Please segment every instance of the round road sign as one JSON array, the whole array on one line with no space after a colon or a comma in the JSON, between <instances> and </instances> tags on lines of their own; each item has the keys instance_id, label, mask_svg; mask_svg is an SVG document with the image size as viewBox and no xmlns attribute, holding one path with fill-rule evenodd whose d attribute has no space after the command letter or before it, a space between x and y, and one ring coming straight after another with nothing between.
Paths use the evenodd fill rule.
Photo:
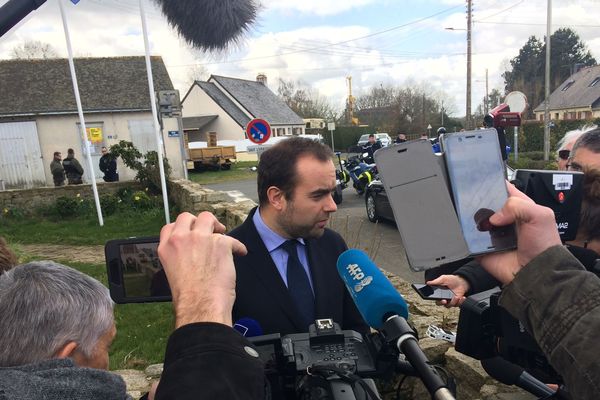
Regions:
<instances>
[{"instance_id":1,"label":"round road sign","mask_svg":"<svg viewBox=\"0 0 600 400\"><path fill-rule=\"evenodd\" d=\"M257 144L261 144L265 142L270 138L271 130L270 125L263 119L253 119L247 124L246 131L247 136L250 141Z\"/></svg>"}]
</instances>

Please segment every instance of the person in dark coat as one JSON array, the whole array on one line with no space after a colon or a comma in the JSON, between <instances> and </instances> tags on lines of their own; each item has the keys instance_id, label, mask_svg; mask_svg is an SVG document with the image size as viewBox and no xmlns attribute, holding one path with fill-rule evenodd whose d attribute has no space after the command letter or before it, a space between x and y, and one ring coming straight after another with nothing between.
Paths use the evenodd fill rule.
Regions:
<instances>
[{"instance_id":1,"label":"person in dark coat","mask_svg":"<svg viewBox=\"0 0 600 400\"><path fill-rule=\"evenodd\" d=\"M53 177L54 185L57 187L64 185L65 177L65 171L61 162L61 152L54 152L53 156L53 160L50 165L51 173Z\"/></svg>"},{"instance_id":2,"label":"person in dark coat","mask_svg":"<svg viewBox=\"0 0 600 400\"><path fill-rule=\"evenodd\" d=\"M84 172L83 168L79 162L74 156L74 150L69 147L67 157L63 160L62 164L67 177L68 183L70 185L78 184L82 184L82 177Z\"/></svg>"},{"instance_id":3,"label":"person in dark coat","mask_svg":"<svg viewBox=\"0 0 600 400\"><path fill-rule=\"evenodd\" d=\"M115 182L119 180L119 177L117 171L117 164L116 159L113 155L109 153L106 147L102 147L101 151L102 155L99 161L99 166L100 170L105 174L103 178L105 182Z\"/></svg>"}]
</instances>

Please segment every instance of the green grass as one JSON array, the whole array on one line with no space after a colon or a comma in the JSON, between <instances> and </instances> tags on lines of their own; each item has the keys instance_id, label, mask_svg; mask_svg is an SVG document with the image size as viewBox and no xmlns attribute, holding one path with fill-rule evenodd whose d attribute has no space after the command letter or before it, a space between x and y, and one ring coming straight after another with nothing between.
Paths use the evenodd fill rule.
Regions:
<instances>
[{"instance_id":1,"label":"green grass","mask_svg":"<svg viewBox=\"0 0 600 400\"><path fill-rule=\"evenodd\" d=\"M199 172L189 171L188 176L191 181L203 184L209 184L256 178L256 172L249 169L257 165L257 161L241 161L231 165L231 170L207 171Z\"/></svg>"},{"instance_id":2,"label":"green grass","mask_svg":"<svg viewBox=\"0 0 600 400\"><path fill-rule=\"evenodd\" d=\"M38 217L32 218L26 218L4 219L0 224L0 230L9 242L32 243L44 243L70 245L103 245L107 240L135 236L157 236L165 222L164 212L161 208L145 212L119 213L104 218L104 226L100 227L95 216L58 220L52 219L46 219Z\"/></svg>"}]
</instances>

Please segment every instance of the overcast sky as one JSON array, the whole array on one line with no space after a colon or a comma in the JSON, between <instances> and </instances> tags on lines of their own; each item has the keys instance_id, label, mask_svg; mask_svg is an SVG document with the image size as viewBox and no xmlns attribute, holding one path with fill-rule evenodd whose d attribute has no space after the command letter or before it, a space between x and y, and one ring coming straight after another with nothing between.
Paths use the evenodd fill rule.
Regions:
<instances>
[{"instance_id":1,"label":"overcast sky","mask_svg":"<svg viewBox=\"0 0 600 400\"><path fill-rule=\"evenodd\" d=\"M466 0L263 0L257 23L238 47L217 55L203 53L191 48L170 28L158 9L150 1L146 7L152 54L162 56L175 86L184 95L189 88L190 74L195 65L203 65L209 73L252 80L261 72L267 75L270 88L276 92L278 77L305 81L341 109L347 94L346 76L352 76L353 93L356 97L379 85L423 85L443 96L453 116L465 116L466 73ZM530 35L543 39L546 31L546 0L473 0L473 112L485 94L485 69L489 70L489 88L503 88L501 74ZM138 0L81 0L76 6L66 0L65 5L75 55L101 57L143 55L144 50ZM10 58L11 49L27 40L38 40L49 43L65 58L67 53L58 0L49 0L0 39L0 59ZM600 11L600 0L553 0L553 28L572 27L586 43L594 56L600 61L600 23L596 22ZM0 6L8 1L0 0Z\"/></svg>"}]
</instances>

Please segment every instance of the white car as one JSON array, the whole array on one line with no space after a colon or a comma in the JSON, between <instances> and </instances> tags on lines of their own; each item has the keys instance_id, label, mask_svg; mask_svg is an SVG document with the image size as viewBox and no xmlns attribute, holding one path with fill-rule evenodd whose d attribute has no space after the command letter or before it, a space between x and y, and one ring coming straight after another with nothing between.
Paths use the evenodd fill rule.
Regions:
<instances>
[{"instance_id":1,"label":"white car","mask_svg":"<svg viewBox=\"0 0 600 400\"><path fill-rule=\"evenodd\" d=\"M389 146L392 142L392 140L390 136L386 133L376 133L375 136L381 143L383 147ZM361 147L367 145L368 141L369 134L363 134L359 139L356 145Z\"/></svg>"}]
</instances>

